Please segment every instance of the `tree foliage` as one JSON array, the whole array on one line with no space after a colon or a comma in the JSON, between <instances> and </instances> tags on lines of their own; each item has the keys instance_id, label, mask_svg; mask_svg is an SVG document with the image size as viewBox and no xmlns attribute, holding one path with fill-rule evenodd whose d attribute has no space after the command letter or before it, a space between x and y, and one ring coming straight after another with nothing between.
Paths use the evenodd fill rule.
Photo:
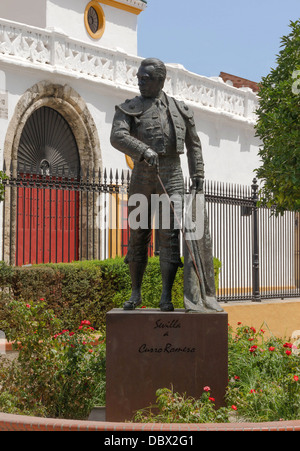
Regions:
<instances>
[{"instance_id":1,"label":"tree foliage","mask_svg":"<svg viewBox=\"0 0 300 451\"><path fill-rule=\"evenodd\" d=\"M257 176L262 182L261 196L263 202L269 206L275 206L277 213L287 210L300 211L300 19L295 22L290 22L291 33L281 39L281 49L277 58L277 67L271 70L270 74L263 78L260 85L259 98L259 107L257 111L258 119L256 126L256 133L263 143L259 151L259 155L261 159L261 166L256 170Z\"/></svg>"}]
</instances>

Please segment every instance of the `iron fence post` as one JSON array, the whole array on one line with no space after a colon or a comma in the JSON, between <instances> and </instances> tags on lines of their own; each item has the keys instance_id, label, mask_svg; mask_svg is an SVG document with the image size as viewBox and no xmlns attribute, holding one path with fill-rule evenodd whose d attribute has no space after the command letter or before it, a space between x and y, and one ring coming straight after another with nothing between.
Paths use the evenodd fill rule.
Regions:
<instances>
[{"instance_id":1,"label":"iron fence post","mask_svg":"<svg viewBox=\"0 0 300 451\"><path fill-rule=\"evenodd\" d=\"M258 216L258 208L257 204L258 200L258 185L255 177L251 186L252 190L253 211L252 216L252 302L261 302L260 286L259 271L259 249Z\"/></svg>"}]
</instances>

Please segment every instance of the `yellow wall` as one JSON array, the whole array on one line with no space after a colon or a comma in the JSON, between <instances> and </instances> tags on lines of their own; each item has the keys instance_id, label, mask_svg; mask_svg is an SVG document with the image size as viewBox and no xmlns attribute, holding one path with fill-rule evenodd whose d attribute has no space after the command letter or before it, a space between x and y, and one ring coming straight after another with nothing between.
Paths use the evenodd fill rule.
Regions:
<instances>
[{"instance_id":1,"label":"yellow wall","mask_svg":"<svg viewBox=\"0 0 300 451\"><path fill-rule=\"evenodd\" d=\"M260 327L265 330L267 335L273 334L278 337L285 338L290 338L295 330L300 331L300 298L298 299L268 301L264 300L260 303L248 302L243 303L235 302L226 304L224 303L221 304L224 309L228 314L228 322L234 329L237 327L237 323L240 322L244 325L255 327L257 331Z\"/></svg>"}]
</instances>

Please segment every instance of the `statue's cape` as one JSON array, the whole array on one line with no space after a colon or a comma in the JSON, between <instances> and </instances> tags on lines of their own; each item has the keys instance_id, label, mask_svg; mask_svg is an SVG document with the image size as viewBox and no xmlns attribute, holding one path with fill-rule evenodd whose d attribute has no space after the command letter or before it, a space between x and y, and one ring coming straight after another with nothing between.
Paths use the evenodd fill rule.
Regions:
<instances>
[{"instance_id":1,"label":"statue's cape","mask_svg":"<svg viewBox=\"0 0 300 451\"><path fill-rule=\"evenodd\" d=\"M199 193L196 195L194 191L186 204L185 223L184 260L184 301L185 309L189 311L204 312L223 311L216 299L215 277L213 259L212 246L205 204L204 193Z\"/></svg>"}]
</instances>

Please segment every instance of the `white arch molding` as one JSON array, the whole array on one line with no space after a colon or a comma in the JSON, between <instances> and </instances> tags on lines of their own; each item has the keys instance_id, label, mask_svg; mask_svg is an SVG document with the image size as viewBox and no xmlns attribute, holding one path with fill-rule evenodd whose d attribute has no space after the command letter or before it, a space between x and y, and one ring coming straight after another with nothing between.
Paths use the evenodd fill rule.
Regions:
<instances>
[{"instance_id":1,"label":"white arch molding","mask_svg":"<svg viewBox=\"0 0 300 451\"><path fill-rule=\"evenodd\" d=\"M93 118L84 100L71 86L55 84L47 81L43 81L36 84L26 91L21 97L16 106L13 116L10 121L7 132L4 145L4 153L3 157L8 171L11 166L15 177L17 172L18 151L20 140L24 126L33 112L42 107L48 107L57 111L62 115L69 125L74 135L77 144L81 168L84 173L88 170L102 171L102 163L100 143L96 126ZM16 225L17 227L16 214L17 192L15 189L7 190L5 202L4 215L4 234L3 259L10 264L15 264L16 240ZM79 248L83 249L91 255L92 238L90 238L88 243L80 243ZM87 234L83 232L82 237L91 236L91 233ZM86 227L84 223L79 223L80 228ZM88 224L92 224L92 218L88 218ZM80 258L85 258L84 253ZM94 242L94 247L98 244Z\"/></svg>"}]
</instances>

